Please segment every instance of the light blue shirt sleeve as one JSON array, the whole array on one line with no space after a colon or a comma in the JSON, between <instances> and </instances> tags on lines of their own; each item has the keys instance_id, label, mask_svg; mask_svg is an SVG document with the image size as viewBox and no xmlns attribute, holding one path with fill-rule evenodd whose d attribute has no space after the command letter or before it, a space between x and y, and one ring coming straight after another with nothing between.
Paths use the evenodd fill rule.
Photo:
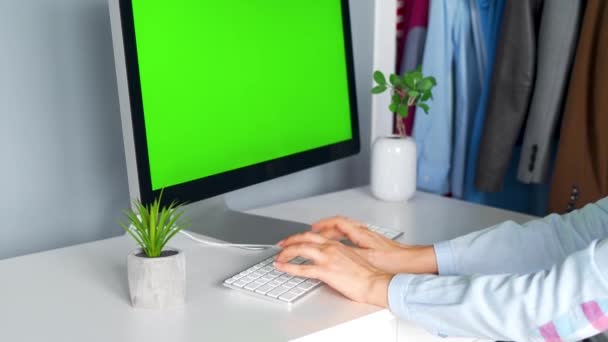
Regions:
<instances>
[{"instance_id":1,"label":"light blue shirt sleeve","mask_svg":"<svg viewBox=\"0 0 608 342\"><path fill-rule=\"evenodd\" d=\"M587 248L573 254L551 269L525 275L488 275L442 276L400 274L393 277L389 286L389 306L392 312L402 319L416 322L439 336L484 338L496 340L535 341L576 341L608 330L608 240L593 241Z\"/></svg>"},{"instance_id":2,"label":"light blue shirt sleeve","mask_svg":"<svg viewBox=\"0 0 608 342\"><path fill-rule=\"evenodd\" d=\"M438 243L434 245L440 275L490 274L511 273L523 274L549 268L553 265L561 262L569 255L588 246L591 241L608 237L608 197L565 215L552 214L542 219L531 221L523 225L508 221L486 229L451 240Z\"/></svg>"},{"instance_id":3,"label":"light blue shirt sleeve","mask_svg":"<svg viewBox=\"0 0 608 342\"><path fill-rule=\"evenodd\" d=\"M520 225L510 221L452 240L436 244L435 248L440 276L399 274L394 277L389 286L389 307L399 317L417 322L441 336L471 336L502 340L533 341L551 340L574 341L608 330L608 240L600 240L608 236L608 197L564 216L552 215Z\"/></svg>"}]
</instances>

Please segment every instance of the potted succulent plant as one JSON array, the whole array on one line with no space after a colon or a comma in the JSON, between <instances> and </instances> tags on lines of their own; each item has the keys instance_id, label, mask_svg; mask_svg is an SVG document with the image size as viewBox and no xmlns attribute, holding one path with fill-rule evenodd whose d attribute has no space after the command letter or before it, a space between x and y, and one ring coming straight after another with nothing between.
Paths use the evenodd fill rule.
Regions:
<instances>
[{"instance_id":1,"label":"potted succulent plant","mask_svg":"<svg viewBox=\"0 0 608 342\"><path fill-rule=\"evenodd\" d=\"M133 208L125 211L126 221L119 224L132 236L140 248L130 253L127 258L127 271L131 302L134 307L141 308L153 308L160 309L182 305L185 301L186 288L185 255L181 250L165 246L167 242L188 225L182 218L183 212L180 205L174 202L166 206L161 206L162 191L160 196L151 204L145 205L138 200L134 201Z\"/></svg>"},{"instance_id":2,"label":"potted succulent plant","mask_svg":"<svg viewBox=\"0 0 608 342\"><path fill-rule=\"evenodd\" d=\"M407 200L415 193L416 185L416 145L412 138L407 136L404 120L397 120L397 130L398 134L384 137L380 137L375 140L372 148L371 165L371 191L377 198L388 201L396 201ZM372 76L376 84L372 89L372 94L380 94L390 89L391 93L391 102L388 108L391 114L396 112L399 117L407 118L410 107L415 106L420 107L427 115L430 107L426 102L432 98L432 90L436 84L435 78L431 76L423 76L421 66L405 73L401 76L394 74L390 75L388 81L382 71L375 71Z\"/></svg>"}]
</instances>

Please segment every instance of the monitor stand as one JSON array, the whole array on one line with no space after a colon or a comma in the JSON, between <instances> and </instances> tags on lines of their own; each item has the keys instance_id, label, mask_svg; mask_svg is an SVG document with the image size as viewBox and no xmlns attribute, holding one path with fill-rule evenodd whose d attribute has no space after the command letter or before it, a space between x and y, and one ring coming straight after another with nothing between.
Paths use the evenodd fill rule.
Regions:
<instances>
[{"instance_id":1,"label":"monitor stand","mask_svg":"<svg viewBox=\"0 0 608 342\"><path fill-rule=\"evenodd\" d=\"M310 230L310 225L289 221L244 213L232 210L227 206L224 196L223 195L190 204L184 207L184 217L189 220L190 225L186 230L208 237L230 243L241 244L275 244L286 237L303 231Z\"/></svg>"}]
</instances>

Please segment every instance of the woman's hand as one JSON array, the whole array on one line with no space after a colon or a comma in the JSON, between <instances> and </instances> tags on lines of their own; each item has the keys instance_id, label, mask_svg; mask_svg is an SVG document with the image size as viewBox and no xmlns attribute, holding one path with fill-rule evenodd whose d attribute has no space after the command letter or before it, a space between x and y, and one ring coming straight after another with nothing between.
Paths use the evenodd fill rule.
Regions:
<instances>
[{"instance_id":1,"label":"woman's hand","mask_svg":"<svg viewBox=\"0 0 608 342\"><path fill-rule=\"evenodd\" d=\"M334 240L328 239L318 234L310 233L308 241L299 243L288 243L275 259L275 269L297 276L318 279L324 282L345 296L355 301L376 305L382 307L388 307L387 299L388 285L393 275L377 268L372 265L352 248ZM313 263L300 265L287 263L292 259L298 256L308 259Z\"/></svg>"},{"instance_id":2,"label":"woman's hand","mask_svg":"<svg viewBox=\"0 0 608 342\"><path fill-rule=\"evenodd\" d=\"M312 232L294 235L280 242L279 246L284 247L299 243L316 242L315 235L319 235L327 239L336 240L348 239L357 246L353 251L375 267L389 273L437 273L436 257L432 246L410 246L400 244L381 235L371 231L363 224L354 220L344 217L338 216L318 221L312 225Z\"/></svg>"}]
</instances>

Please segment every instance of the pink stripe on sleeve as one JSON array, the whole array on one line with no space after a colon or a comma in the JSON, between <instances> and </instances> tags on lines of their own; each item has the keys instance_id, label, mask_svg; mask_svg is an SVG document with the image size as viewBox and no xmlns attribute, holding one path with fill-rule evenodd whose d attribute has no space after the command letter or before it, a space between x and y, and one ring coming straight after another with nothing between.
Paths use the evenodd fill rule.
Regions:
<instances>
[{"instance_id":1,"label":"pink stripe on sleeve","mask_svg":"<svg viewBox=\"0 0 608 342\"><path fill-rule=\"evenodd\" d=\"M539 328L540 332L540 333L545 340L545 341L550 342L562 342L562 341L559 335L553 322L549 322Z\"/></svg>"},{"instance_id":2,"label":"pink stripe on sleeve","mask_svg":"<svg viewBox=\"0 0 608 342\"><path fill-rule=\"evenodd\" d=\"M601 332L608 330L608 317L601 309L597 302L592 301L585 303L581 304L582 309L586 317L593 326L593 327Z\"/></svg>"}]
</instances>

